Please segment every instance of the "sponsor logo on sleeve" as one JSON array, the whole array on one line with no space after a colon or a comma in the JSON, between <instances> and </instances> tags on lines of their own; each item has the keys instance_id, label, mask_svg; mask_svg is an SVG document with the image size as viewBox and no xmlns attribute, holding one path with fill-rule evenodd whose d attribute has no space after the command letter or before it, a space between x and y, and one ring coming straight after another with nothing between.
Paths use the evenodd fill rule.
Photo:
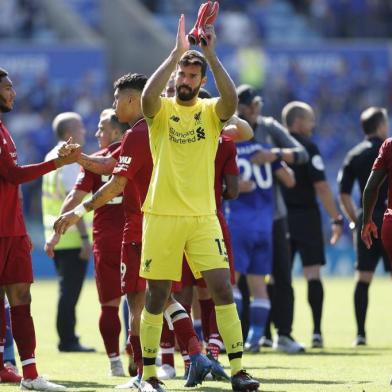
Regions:
<instances>
[{"instance_id":1,"label":"sponsor logo on sleeve","mask_svg":"<svg viewBox=\"0 0 392 392\"><path fill-rule=\"evenodd\" d=\"M177 123L180 121L180 118L174 115L173 114L170 118L170 120L171 120Z\"/></svg>"},{"instance_id":2,"label":"sponsor logo on sleeve","mask_svg":"<svg viewBox=\"0 0 392 392\"><path fill-rule=\"evenodd\" d=\"M125 156L120 156L117 165L117 169L123 171L127 171L131 162L132 158L133 157Z\"/></svg>"}]
</instances>

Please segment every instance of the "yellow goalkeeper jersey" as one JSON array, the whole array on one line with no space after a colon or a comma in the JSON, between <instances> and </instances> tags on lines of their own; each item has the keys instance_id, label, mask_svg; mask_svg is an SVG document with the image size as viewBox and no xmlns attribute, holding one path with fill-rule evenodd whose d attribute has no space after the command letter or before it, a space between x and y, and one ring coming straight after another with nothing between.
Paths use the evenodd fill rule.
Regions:
<instances>
[{"instance_id":1,"label":"yellow goalkeeper jersey","mask_svg":"<svg viewBox=\"0 0 392 392\"><path fill-rule=\"evenodd\" d=\"M214 188L215 164L214 164L219 138L223 124L216 114L215 107L218 99L199 99L195 105L190 107L177 104L175 98L161 98L161 109L152 119L147 119L151 152L154 166L147 196L143 206L143 212L162 215L193 216L216 214L216 206Z\"/></svg>"}]
</instances>

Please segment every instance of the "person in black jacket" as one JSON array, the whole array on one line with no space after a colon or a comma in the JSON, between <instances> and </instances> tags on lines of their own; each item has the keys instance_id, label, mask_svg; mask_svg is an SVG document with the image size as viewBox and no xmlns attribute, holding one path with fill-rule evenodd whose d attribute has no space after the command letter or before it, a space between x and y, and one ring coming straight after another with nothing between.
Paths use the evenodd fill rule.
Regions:
<instances>
[{"instance_id":1,"label":"person in black jacket","mask_svg":"<svg viewBox=\"0 0 392 392\"><path fill-rule=\"evenodd\" d=\"M298 101L292 101L283 108L282 115L282 120L292 136L305 147L309 155L309 161L304 165L290 165L295 174L296 184L293 188L283 188L283 194L288 210L289 231L291 239L292 261L294 260L295 254L299 253L303 267L303 272L308 284L308 301L312 311L313 325L312 348L323 348L323 340L321 330L321 324L323 301L323 286L321 280L321 266L325 264L325 256L321 217L318 200L320 200L331 219L331 236L330 243L334 245L341 236L343 227L343 217L340 215L330 187L326 179L324 164L317 145L310 140L315 126L315 116L313 110L308 104Z\"/></svg>"},{"instance_id":2,"label":"person in black jacket","mask_svg":"<svg viewBox=\"0 0 392 392\"><path fill-rule=\"evenodd\" d=\"M357 182L362 196L374 162L378 155L380 147L388 134L388 118L386 109L378 107L370 107L362 112L360 119L365 138L347 153L338 176L341 208L349 221L350 228L353 231L357 257L356 267L357 271L354 295L354 303L357 328L357 336L353 345L366 345L365 323L368 304L368 290L380 257L384 262L385 269L390 270L388 258L382 244L380 234L372 246L369 250L361 240L360 229L363 214L359 207L355 205L354 201L351 195L355 182ZM380 233L387 201L387 182L383 182L379 192L379 196L374 208L373 219Z\"/></svg>"},{"instance_id":3,"label":"person in black jacket","mask_svg":"<svg viewBox=\"0 0 392 392\"><path fill-rule=\"evenodd\" d=\"M272 342L270 330L267 326L265 335L260 342L262 346L267 346L288 353L297 353L305 350L303 345L295 340L291 335L294 309L294 295L292 286L290 248L286 206L282 196L281 187L274 178L274 200L275 204L273 228L273 275L268 285L268 292L271 303L271 311L270 316L277 330L277 338ZM254 131L254 138L257 142L269 144L273 148L260 150L252 156L252 162L257 165L262 165L267 162L273 162L277 160L282 160L289 164L304 165L308 159L308 154L305 148L293 137L289 133L285 127L273 118L262 115L263 99L251 85L241 85L237 88L238 102L238 115L249 123ZM248 297L244 280L240 280L240 287L245 301ZM238 297L242 295L238 290L233 293Z\"/></svg>"}]
</instances>

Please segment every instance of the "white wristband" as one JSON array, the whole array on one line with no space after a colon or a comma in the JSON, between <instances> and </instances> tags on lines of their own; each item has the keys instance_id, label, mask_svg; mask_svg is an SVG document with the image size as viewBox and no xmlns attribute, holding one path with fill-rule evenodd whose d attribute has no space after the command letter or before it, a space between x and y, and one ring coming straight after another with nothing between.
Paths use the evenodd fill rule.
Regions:
<instances>
[{"instance_id":1,"label":"white wristband","mask_svg":"<svg viewBox=\"0 0 392 392\"><path fill-rule=\"evenodd\" d=\"M85 213L86 215L87 211L83 204L79 204L78 206L74 208L73 213L79 217L80 218L82 218Z\"/></svg>"}]
</instances>

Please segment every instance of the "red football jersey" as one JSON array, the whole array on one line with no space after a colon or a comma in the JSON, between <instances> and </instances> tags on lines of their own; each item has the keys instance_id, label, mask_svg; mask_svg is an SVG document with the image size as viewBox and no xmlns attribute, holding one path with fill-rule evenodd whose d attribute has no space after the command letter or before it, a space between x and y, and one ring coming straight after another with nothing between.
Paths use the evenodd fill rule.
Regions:
<instances>
[{"instance_id":1,"label":"red football jersey","mask_svg":"<svg viewBox=\"0 0 392 392\"><path fill-rule=\"evenodd\" d=\"M99 208L94 211L93 228L93 245L95 251L100 251L115 252L121 250L122 236L125 220L123 204L123 195L119 195L110 201L105 205ZM110 180L111 176L105 175L98 175L82 168L74 187L74 189L94 193ZM120 142L116 142L92 155L97 156L105 156L110 155L120 146Z\"/></svg>"},{"instance_id":2,"label":"red football jersey","mask_svg":"<svg viewBox=\"0 0 392 392\"><path fill-rule=\"evenodd\" d=\"M141 208L147 194L153 167L149 144L148 129L145 119L141 119L126 133L122 141L120 155L116 166L113 171L113 174L121 175L127 178L128 182L124 190L124 209L126 217L123 238L123 243L137 242L141 242L142 230L142 215Z\"/></svg>"},{"instance_id":3,"label":"red football jersey","mask_svg":"<svg viewBox=\"0 0 392 392\"><path fill-rule=\"evenodd\" d=\"M10 166L17 164L17 154L15 145L11 136L8 131L0 121L0 237L19 236L26 235L26 229L23 217L23 214L20 202L21 195L20 192L19 185L8 181L3 175L3 170L7 171Z\"/></svg>"},{"instance_id":4,"label":"red football jersey","mask_svg":"<svg viewBox=\"0 0 392 392\"><path fill-rule=\"evenodd\" d=\"M387 182L388 180L388 203L387 207L388 211L387 210L388 215L392 215L392 137L385 140L380 148L379 153L373 165L373 170L384 169L388 177Z\"/></svg>"},{"instance_id":5,"label":"red football jersey","mask_svg":"<svg viewBox=\"0 0 392 392\"><path fill-rule=\"evenodd\" d=\"M224 135L221 135L219 141L215 162L215 185L214 183L217 211L220 211L222 206L222 199L223 181L225 175L239 175L239 170L236 161L236 149L235 144L232 139Z\"/></svg>"}]
</instances>

